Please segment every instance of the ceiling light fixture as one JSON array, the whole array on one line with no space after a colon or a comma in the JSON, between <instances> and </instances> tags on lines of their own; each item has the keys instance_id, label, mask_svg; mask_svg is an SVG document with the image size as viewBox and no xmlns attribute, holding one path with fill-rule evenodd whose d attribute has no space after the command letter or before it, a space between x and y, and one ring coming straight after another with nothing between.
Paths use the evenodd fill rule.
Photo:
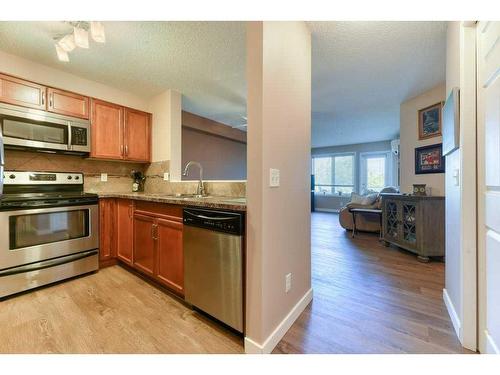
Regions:
<instances>
[{"instance_id":1,"label":"ceiling light fixture","mask_svg":"<svg viewBox=\"0 0 500 375\"><path fill-rule=\"evenodd\" d=\"M67 52L57 44L55 44L55 46L57 54L58 59L63 62L69 62L69 56Z\"/></svg>"},{"instance_id":2,"label":"ceiling light fixture","mask_svg":"<svg viewBox=\"0 0 500 375\"><path fill-rule=\"evenodd\" d=\"M75 49L76 46L75 41L73 34L69 34L59 39L57 43L61 49L62 48L65 52L70 52Z\"/></svg>"},{"instance_id":3,"label":"ceiling light fixture","mask_svg":"<svg viewBox=\"0 0 500 375\"><path fill-rule=\"evenodd\" d=\"M82 28L78 27L74 27L74 38L76 46L80 47L81 48L87 49L89 48L89 44L88 31Z\"/></svg>"},{"instance_id":4,"label":"ceiling light fixture","mask_svg":"<svg viewBox=\"0 0 500 375\"><path fill-rule=\"evenodd\" d=\"M104 28L101 22L95 21L91 21L90 24L90 30L92 38L95 42L101 43L105 43L105 35Z\"/></svg>"},{"instance_id":5,"label":"ceiling light fixture","mask_svg":"<svg viewBox=\"0 0 500 375\"><path fill-rule=\"evenodd\" d=\"M65 62L69 61L69 57L68 53L72 51L77 47L87 49L89 48L89 31L94 41L100 43L105 43L105 36L104 27L101 22L95 21L73 21L71 22L64 22L68 25L72 27L72 31L55 37L54 38L57 55L59 60Z\"/></svg>"}]
</instances>

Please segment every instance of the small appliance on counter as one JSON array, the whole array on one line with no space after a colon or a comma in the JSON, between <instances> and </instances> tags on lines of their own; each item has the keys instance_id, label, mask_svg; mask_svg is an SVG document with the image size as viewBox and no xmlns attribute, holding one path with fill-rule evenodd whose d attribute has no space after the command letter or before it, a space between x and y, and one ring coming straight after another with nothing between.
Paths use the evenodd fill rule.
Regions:
<instances>
[{"instance_id":1,"label":"small appliance on counter","mask_svg":"<svg viewBox=\"0 0 500 375\"><path fill-rule=\"evenodd\" d=\"M83 193L83 173L28 172L6 171L2 175L4 182L4 190L0 200L0 298L23 291L93 271L98 270L99 233L98 220L98 195Z\"/></svg>"},{"instance_id":2,"label":"small appliance on counter","mask_svg":"<svg viewBox=\"0 0 500 375\"><path fill-rule=\"evenodd\" d=\"M134 170L131 172L131 176L133 180L132 189L133 192L143 192L144 190L144 183L146 178L141 171L136 171Z\"/></svg>"}]
</instances>

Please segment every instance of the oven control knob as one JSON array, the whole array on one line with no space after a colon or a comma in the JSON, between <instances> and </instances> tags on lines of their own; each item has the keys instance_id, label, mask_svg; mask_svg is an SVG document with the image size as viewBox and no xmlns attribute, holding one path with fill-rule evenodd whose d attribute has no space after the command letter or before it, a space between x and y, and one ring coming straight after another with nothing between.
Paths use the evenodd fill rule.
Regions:
<instances>
[{"instance_id":1,"label":"oven control knob","mask_svg":"<svg viewBox=\"0 0 500 375\"><path fill-rule=\"evenodd\" d=\"M80 177L79 176L75 176L75 180L79 180Z\"/></svg>"},{"instance_id":2,"label":"oven control knob","mask_svg":"<svg viewBox=\"0 0 500 375\"><path fill-rule=\"evenodd\" d=\"M14 174L10 174L12 175L9 175L10 180L11 179L15 179L16 176Z\"/></svg>"},{"instance_id":3,"label":"oven control knob","mask_svg":"<svg viewBox=\"0 0 500 375\"><path fill-rule=\"evenodd\" d=\"M67 176L67 179L70 180L72 179L72 176Z\"/></svg>"}]
</instances>

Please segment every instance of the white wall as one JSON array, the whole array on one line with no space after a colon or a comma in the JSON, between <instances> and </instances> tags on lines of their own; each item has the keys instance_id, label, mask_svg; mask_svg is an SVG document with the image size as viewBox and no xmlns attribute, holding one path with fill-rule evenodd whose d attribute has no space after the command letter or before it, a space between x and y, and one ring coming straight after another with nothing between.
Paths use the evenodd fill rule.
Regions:
<instances>
[{"instance_id":1,"label":"white wall","mask_svg":"<svg viewBox=\"0 0 500 375\"><path fill-rule=\"evenodd\" d=\"M446 85L446 93L450 92L453 87L460 87L460 148L452 153L446 156L446 258L444 299L456 332L463 346L472 350L476 349L476 215L476 162L475 79L475 31L473 27L464 27L462 22L448 22L447 39ZM455 175L459 177L457 182Z\"/></svg>"},{"instance_id":2,"label":"white wall","mask_svg":"<svg viewBox=\"0 0 500 375\"><path fill-rule=\"evenodd\" d=\"M247 149L248 168L247 189L247 309L245 351L255 353L270 352L312 298L311 281L310 204L311 66L311 36L305 22L249 22L247 28L248 140ZM270 168L280 169L280 187L269 187ZM288 272L292 274L292 287L289 293L285 292L285 276Z\"/></svg>"},{"instance_id":3,"label":"white wall","mask_svg":"<svg viewBox=\"0 0 500 375\"><path fill-rule=\"evenodd\" d=\"M419 110L445 100L445 83L443 83L421 94L402 103L400 107L400 148L401 152L400 156L401 182L400 191L407 193L411 193L413 189L412 184L425 184L431 188L431 194L437 196L445 194L444 185L445 177L443 173L415 175L415 148L428 145L442 143L442 137L436 137L424 140L418 140L418 112Z\"/></svg>"}]
</instances>

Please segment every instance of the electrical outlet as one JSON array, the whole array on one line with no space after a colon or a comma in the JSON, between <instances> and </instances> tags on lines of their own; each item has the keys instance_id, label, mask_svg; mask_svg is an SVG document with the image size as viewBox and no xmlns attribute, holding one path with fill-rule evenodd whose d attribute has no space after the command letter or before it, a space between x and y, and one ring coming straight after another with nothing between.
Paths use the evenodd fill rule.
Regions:
<instances>
[{"instance_id":1,"label":"electrical outlet","mask_svg":"<svg viewBox=\"0 0 500 375\"><path fill-rule=\"evenodd\" d=\"M269 186L272 187L279 187L280 185L280 170L271 168L270 171L270 181Z\"/></svg>"},{"instance_id":2,"label":"electrical outlet","mask_svg":"<svg viewBox=\"0 0 500 375\"><path fill-rule=\"evenodd\" d=\"M108 181L108 177L107 173L101 173L101 182L106 182Z\"/></svg>"},{"instance_id":3,"label":"electrical outlet","mask_svg":"<svg viewBox=\"0 0 500 375\"><path fill-rule=\"evenodd\" d=\"M169 181L169 172L165 172L163 175L163 180L165 181Z\"/></svg>"},{"instance_id":4,"label":"electrical outlet","mask_svg":"<svg viewBox=\"0 0 500 375\"><path fill-rule=\"evenodd\" d=\"M291 290L292 284L292 275L293 274L289 273L285 275L285 292L287 293Z\"/></svg>"}]
</instances>

